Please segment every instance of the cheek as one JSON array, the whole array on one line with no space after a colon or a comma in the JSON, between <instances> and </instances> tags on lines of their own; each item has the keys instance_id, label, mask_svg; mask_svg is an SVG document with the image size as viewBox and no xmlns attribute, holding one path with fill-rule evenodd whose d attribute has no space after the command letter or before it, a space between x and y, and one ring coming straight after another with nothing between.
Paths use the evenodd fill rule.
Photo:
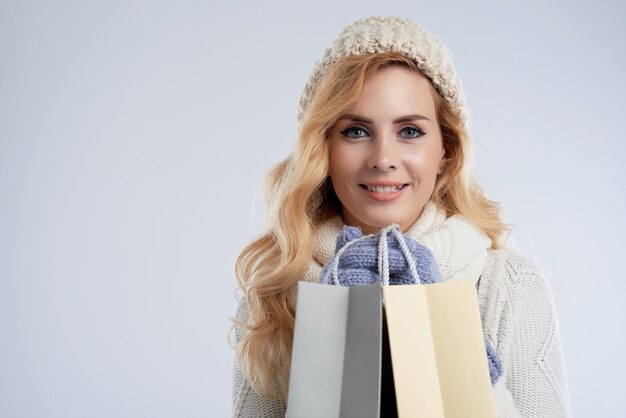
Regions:
<instances>
[{"instance_id":1,"label":"cheek","mask_svg":"<svg viewBox=\"0 0 626 418\"><path fill-rule=\"evenodd\" d=\"M441 158L442 149L435 147L429 147L427 148L419 149L414 152L405 154L405 161L407 166L413 173L422 177L436 174L439 169Z\"/></svg>"},{"instance_id":2,"label":"cheek","mask_svg":"<svg viewBox=\"0 0 626 418\"><path fill-rule=\"evenodd\" d=\"M348 176L356 170L354 166L355 160L354 156L347 147L340 144L331 144L329 151L329 164L330 176L332 177L334 182L341 182L346 180Z\"/></svg>"}]
</instances>

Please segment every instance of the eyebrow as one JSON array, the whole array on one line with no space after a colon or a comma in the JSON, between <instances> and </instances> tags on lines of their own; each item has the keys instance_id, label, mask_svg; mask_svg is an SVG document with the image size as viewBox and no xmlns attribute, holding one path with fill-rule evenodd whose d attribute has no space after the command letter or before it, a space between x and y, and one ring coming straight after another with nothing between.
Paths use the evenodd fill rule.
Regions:
<instances>
[{"instance_id":1,"label":"eyebrow","mask_svg":"<svg viewBox=\"0 0 626 418\"><path fill-rule=\"evenodd\" d=\"M373 120L354 114L343 114L338 118L339 120L343 119L347 119L355 122L368 123L373 123ZM426 120L431 121L427 117L417 114L412 115L404 116L393 121L394 124L408 122L416 120Z\"/></svg>"}]
</instances>

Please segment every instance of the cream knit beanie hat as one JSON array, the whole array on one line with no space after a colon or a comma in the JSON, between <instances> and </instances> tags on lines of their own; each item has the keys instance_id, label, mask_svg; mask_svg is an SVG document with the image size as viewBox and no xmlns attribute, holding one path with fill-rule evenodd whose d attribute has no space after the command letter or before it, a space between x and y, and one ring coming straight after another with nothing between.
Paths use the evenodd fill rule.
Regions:
<instances>
[{"instance_id":1,"label":"cream knit beanie hat","mask_svg":"<svg viewBox=\"0 0 626 418\"><path fill-rule=\"evenodd\" d=\"M343 29L330 48L326 49L321 60L317 62L303 92L299 103L298 116L298 123L302 122L302 117L317 89L322 78L330 66L339 59L346 56L391 51L397 51L410 58L416 63L418 67L432 82L436 89L453 110L458 113L464 124L466 133L469 138L469 114L460 81L453 67L453 60L446 46L436 37L410 19L398 17L374 16L357 20Z\"/></svg>"}]
</instances>

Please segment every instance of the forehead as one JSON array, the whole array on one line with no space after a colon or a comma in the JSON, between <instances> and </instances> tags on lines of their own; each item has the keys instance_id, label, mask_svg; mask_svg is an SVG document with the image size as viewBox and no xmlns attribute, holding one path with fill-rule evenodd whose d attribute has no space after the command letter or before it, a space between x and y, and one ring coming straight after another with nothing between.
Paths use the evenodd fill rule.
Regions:
<instances>
[{"instance_id":1,"label":"forehead","mask_svg":"<svg viewBox=\"0 0 626 418\"><path fill-rule=\"evenodd\" d=\"M367 116L374 118L378 115L380 119L386 116L393 117L400 113L420 113L435 116L435 106L432 86L428 78L413 70L399 65L394 65L380 70L367 76L360 94L355 104L346 110L355 113L371 113Z\"/></svg>"}]
</instances>

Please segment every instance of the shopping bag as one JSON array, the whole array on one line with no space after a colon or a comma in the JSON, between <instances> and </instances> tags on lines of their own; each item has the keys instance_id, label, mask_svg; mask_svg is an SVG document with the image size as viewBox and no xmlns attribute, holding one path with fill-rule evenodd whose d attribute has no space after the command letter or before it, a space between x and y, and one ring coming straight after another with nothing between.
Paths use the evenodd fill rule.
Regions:
<instances>
[{"instance_id":1,"label":"shopping bag","mask_svg":"<svg viewBox=\"0 0 626 418\"><path fill-rule=\"evenodd\" d=\"M424 285L403 285L382 287L388 331L398 415L402 417L463 418L468 417L495 418L492 389L475 289L471 280L459 281L448 281Z\"/></svg>"},{"instance_id":2,"label":"shopping bag","mask_svg":"<svg viewBox=\"0 0 626 418\"><path fill-rule=\"evenodd\" d=\"M380 285L371 285L349 288L315 283L299 282L286 417L302 418L337 417L374 418L379 416L382 302Z\"/></svg>"},{"instance_id":3,"label":"shopping bag","mask_svg":"<svg viewBox=\"0 0 626 418\"><path fill-rule=\"evenodd\" d=\"M424 418L495 417L489 372L475 289L471 281L451 281L422 285L411 256L404 245L403 250L416 284L389 286L389 266L384 256L379 258L379 273L382 283L355 287L340 287L337 275L338 260L349 243L336 253L333 269L334 286L303 282L299 283L286 417L292 418L317 417L417 417ZM379 232L379 254L386 254L386 233L392 231L400 242L403 238L398 226L393 224Z\"/></svg>"}]
</instances>

